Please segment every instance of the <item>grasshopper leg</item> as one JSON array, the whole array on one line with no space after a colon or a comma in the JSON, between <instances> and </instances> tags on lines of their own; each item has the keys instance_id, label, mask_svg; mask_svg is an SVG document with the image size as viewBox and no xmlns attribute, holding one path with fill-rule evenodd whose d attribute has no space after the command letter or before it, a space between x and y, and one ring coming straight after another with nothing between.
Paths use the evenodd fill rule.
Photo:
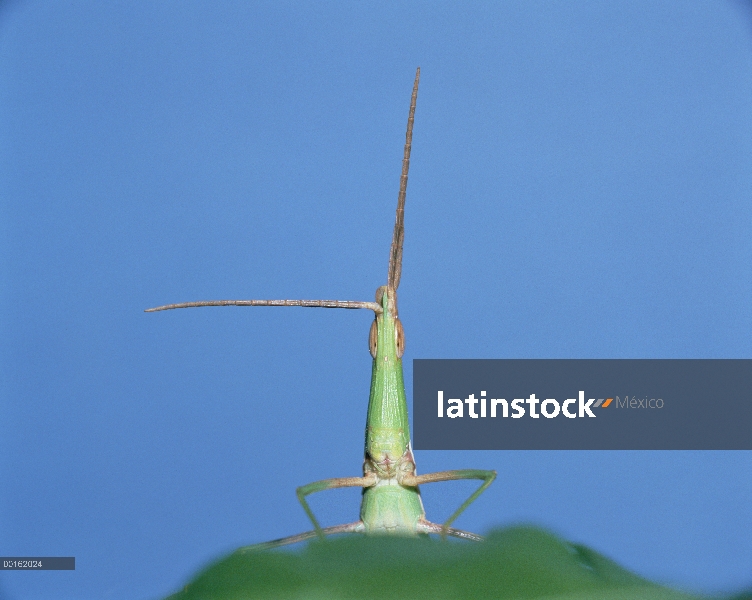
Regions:
<instances>
[{"instance_id":1,"label":"grasshopper leg","mask_svg":"<svg viewBox=\"0 0 752 600\"><path fill-rule=\"evenodd\" d=\"M322 539L328 531L321 528L305 498L310 494L321 491L345 487L369 487L376 484L377 478L375 474L370 474L369 476L361 477L333 478L314 482L297 488L296 493L299 501L314 526L314 533Z\"/></svg>"},{"instance_id":2,"label":"grasshopper leg","mask_svg":"<svg viewBox=\"0 0 752 600\"><path fill-rule=\"evenodd\" d=\"M443 539L447 534L452 535L450 526L479 495L493 482L496 477L496 470L491 470L463 469L437 472L421 475L407 475L402 478L401 483L406 486L415 487L422 484L437 482L467 479L478 479L484 481L475 492L463 502L461 506L451 515L441 527L441 531L435 533L440 533ZM454 537L462 537L460 534Z\"/></svg>"},{"instance_id":3,"label":"grasshopper leg","mask_svg":"<svg viewBox=\"0 0 752 600\"><path fill-rule=\"evenodd\" d=\"M318 537L319 533L314 530L299 534L267 542L255 544L240 548L236 552L242 554L250 552L262 551L297 543ZM365 531L365 527L361 520L357 522L329 527L320 530L325 535L344 533L361 533Z\"/></svg>"},{"instance_id":4,"label":"grasshopper leg","mask_svg":"<svg viewBox=\"0 0 752 600\"><path fill-rule=\"evenodd\" d=\"M470 532L450 527L446 528L446 532L442 525L431 522L424 519L421 519L418 523L418 532L428 534L436 534L444 536L448 535L453 537L478 542L483 541L483 536Z\"/></svg>"}]
</instances>

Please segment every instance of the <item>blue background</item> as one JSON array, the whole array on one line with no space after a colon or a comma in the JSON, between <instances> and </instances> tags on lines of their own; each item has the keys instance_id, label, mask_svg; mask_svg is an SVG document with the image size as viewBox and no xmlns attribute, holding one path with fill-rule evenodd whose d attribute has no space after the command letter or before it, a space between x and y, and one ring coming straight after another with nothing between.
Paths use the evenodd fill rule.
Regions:
<instances>
[{"instance_id":1,"label":"blue background","mask_svg":"<svg viewBox=\"0 0 752 600\"><path fill-rule=\"evenodd\" d=\"M385 283L409 97L416 65L422 67L408 196L400 311L407 337L406 382L410 391L412 358L749 358L752 354L752 9L742 1L645 2L390 3L5 2L0 9L0 365L0 555L76 555L76 572L1 573L0 594L5 598L155 598L180 588L197 569L237 547L310 529L293 491L313 479L360 474L371 361L367 349L370 312L231 307L144 315L143 308L169 302L222 298L326 298L368 300ZM473 532L520 522L534 522L600 551L647 577L695 591L729 591L752 585L752 454L748 452L418 452L419 472L469 467L498 469L498 480L456 524ZM341 490L315 496L311 503L325 524L353 521L358 513L358 490ZM470 491L474 482L425 485L424 500L430 520L442 521Z\"/></svg>"}]
</instances>

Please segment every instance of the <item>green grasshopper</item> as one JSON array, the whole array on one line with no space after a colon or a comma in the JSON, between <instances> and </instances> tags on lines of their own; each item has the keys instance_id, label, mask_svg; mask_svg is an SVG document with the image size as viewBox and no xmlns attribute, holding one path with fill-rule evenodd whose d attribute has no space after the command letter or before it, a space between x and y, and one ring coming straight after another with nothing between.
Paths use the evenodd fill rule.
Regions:
<instances>
[{"instance_id":1,"label":"green grasshopper","mask_svg":"<svg viewBox=\"0 0 752 600\"><path fill-rule=\"evenodd\" d=\"M397 289L400 283L404 230L404 211L414 118L420 74L418 67L411 97L395 224L390 252L387 285L377 288L375 302L324 300L232 300L202 301L166 305L146 310L150 312L181 308L208 306L293 306L374 310L375 316L369 335L369 349L373 359L371 386L365 433L365 454L362 477L331 478L311 483L297 489L297 497L314 527L313 531L247 547L242 550L260 550L295 543L329 534L352 533L413 535L418 534L437 534L477 541L484 539L479 535L450 527L452 523L495 479L496 471L470 469L443 471L418 476L410 441L408 417L401 358L404 352L405 338L397 307ZM305 499L312 493L343 487L363 487L360 518L357 522L322 528ZM483 482L441 526L426 519L418 485L460 479L477 479Z\"/></svg>"}]
</instances>

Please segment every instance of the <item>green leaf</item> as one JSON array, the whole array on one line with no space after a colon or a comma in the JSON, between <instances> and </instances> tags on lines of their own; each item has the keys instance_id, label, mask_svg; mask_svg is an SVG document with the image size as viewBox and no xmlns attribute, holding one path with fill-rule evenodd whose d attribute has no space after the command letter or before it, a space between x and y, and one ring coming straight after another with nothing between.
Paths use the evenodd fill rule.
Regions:
<instances>
[{"instance_id":1,"label":"green leaf","mask_svg":"<svg viewBox=\"0 0 752 600\"><path fill-rule=\"evenodd\" d=\"M355 599L402 598L440 600L471 598L570 600L689 600L699 598L654 584L622 568L611 560L584 546L571 544L546 531L531 527L516 527L492 532L483 544L457 543L421 538L347 536L310 543L299 552L275 550L269 551L237 552L209 567L169 600L234 600L258 598Z\"/></svg>"}]
</instances>

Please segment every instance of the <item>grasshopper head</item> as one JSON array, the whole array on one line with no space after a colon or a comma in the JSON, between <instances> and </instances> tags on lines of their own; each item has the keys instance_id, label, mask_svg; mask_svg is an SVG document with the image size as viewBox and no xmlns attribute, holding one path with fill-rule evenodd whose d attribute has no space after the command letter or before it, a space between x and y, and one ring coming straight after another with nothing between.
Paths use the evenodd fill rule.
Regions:
<instances>
[{"instance_id":1,"label":"grasshopper head","mask_svg":"<svg viewBox=\"0 0 752 600\"><path fill-rule=\"evenodd\" d=\"M398 316L397 303L397 294L396 290L387 286L380 286L376 291L375 299L377 304L379 304L384 309L384 314L388 314L395 318Z\"/></svg>"},{"instance_id":2,"label":"grasshopper head","mask_svg":"<svg viewBox=\"0 0 752 600\"><path fill-rule=\"evenodd\" d=\"M386 286L380 286L376 292L376 303L382 307L382 313L375 316L369 335L369 348L372 358L376 359L380 346L387 344L381 348L384 352L395 351L397 358L401 358L404 352L405 342L404 329L398 316L397 305L397 294L395 290ZM383 337L379 337L385 335L394 336L394 350L389 349L390 343Z\"/></svg>"},{"instance_id":3,"label":"grasshopper head","mask_svg":"<svg viewBox=\"0 0 752 600\"><path fill-rule=\"evenodd\" d=\"M404 433L401 429L368 427L367 436L368 455L374 468L383 475L393 475L399 464L409 444Z\"/></svg>"}]
</instances>

